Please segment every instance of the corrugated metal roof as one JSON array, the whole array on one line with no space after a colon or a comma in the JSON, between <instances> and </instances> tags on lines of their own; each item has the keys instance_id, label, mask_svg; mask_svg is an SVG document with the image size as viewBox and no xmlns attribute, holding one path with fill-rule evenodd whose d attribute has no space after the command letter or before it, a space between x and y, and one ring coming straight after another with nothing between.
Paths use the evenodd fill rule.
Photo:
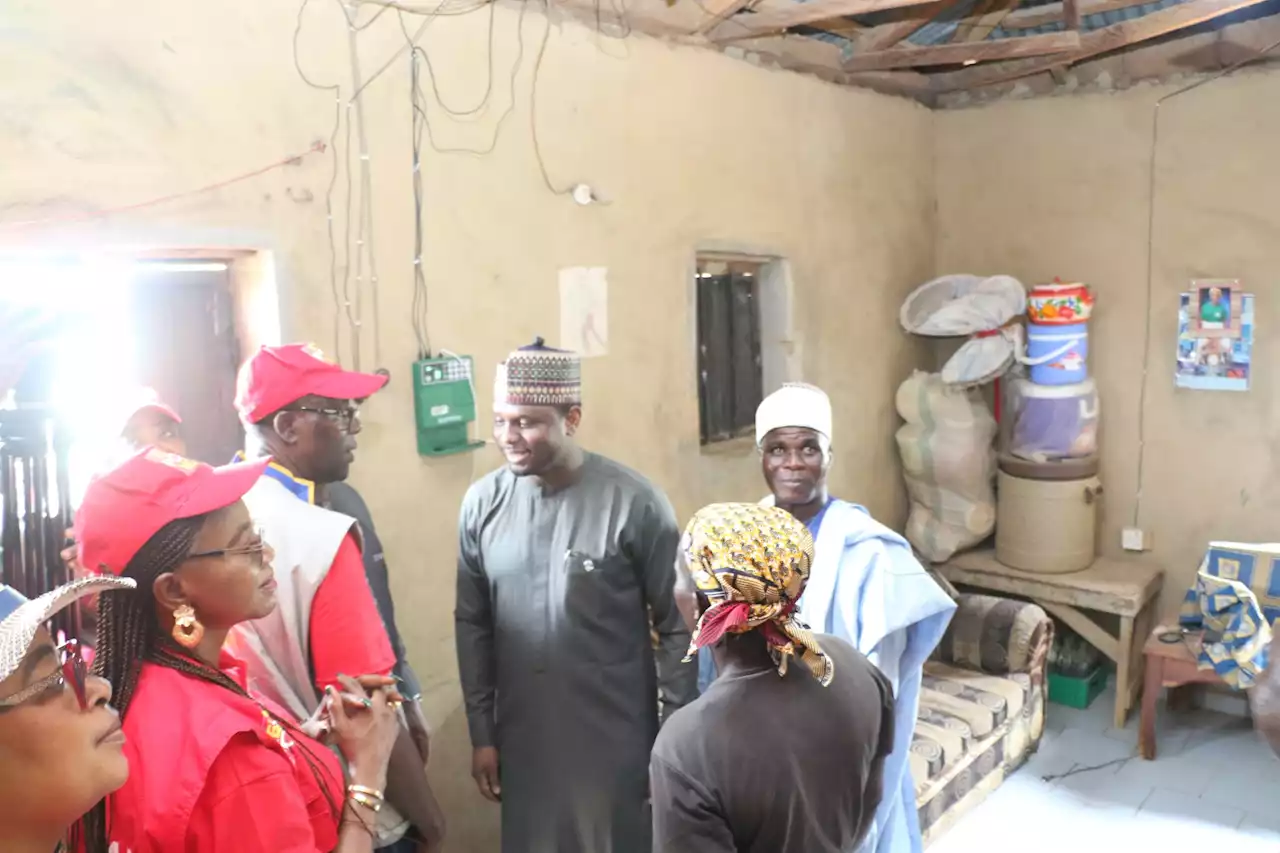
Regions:
<instances>
[{"instance_id":1,"label":"corrugated metal roof","mask_svg":"<svg viewBox=\"0 0 1280 853\"><path fill-rule=\"evenodd\" d=\"M932 46L948 43L953 37L959 25L973 10L979 0L963 0L942 13L907 39L904 43L919 46ZM1083 16L1081 22L1081 32L1088 32L1128 20L1132 20L1181 3L1188 0L1154 0L1149 3ZM1012 29L996 28L988 35L987 40L1010 38L1063 31L1066 25L1060 20L1036 27ZM846 58L854 55L853 43L847 38L831 33L813 30L805 33L811 37L840 46ZM858 22L870 28L888 19L885 13L858 17ZM1019 10L1052 4L1056 0L1032 0L1018 4Z\"/></svg>"}]
</instances>

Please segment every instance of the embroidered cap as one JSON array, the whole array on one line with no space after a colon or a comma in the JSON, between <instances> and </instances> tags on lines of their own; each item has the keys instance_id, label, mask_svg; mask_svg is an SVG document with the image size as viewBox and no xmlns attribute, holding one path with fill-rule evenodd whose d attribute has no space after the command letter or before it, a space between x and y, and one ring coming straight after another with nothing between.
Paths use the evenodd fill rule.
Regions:
<instances>
[{"instance_id":1,"label":"embroidered cap","mask_svg":"<svg viewBox=\"0 0 1280 853\"><path fill-rule=\"evenodd\" d=\"M579 405L581 401L581 359L577 353L547 347L543 338L539 337L533 343L510 354L504 363L498 366L495 384L494 399L496 404L519 406L552 406Z\"/></svg>"},{"instance_id":2,"label":"embroidered cap","mask_svg":"<svg viewBox=\"0 0 1280 853\"><path fill-rule=\"evenodd\" d=\"M119 575L148 540L170 522L205 514L229 506L244 496L261 476L270 459L263 459L250 463L215 467L151 448L134 455L117 467L91 481L76 515L74 530L80 564L90 571Z\"/></svg>"},{"instance_id":3,"label":"embroidered cap","mask_svg":"<svg viewBox=\"0 0 1280 853\"><path fill-rule=\"evenodd\" d=\"M0 584L0 681L13 674L26 656L38 631L48 620L80 598L100 592L135 588L135 582L131 579L114 577L94 576L80 579L59 587L32 600L28 600L14 588Z\"/></svg>"},{"instance_id":4,"label":"embroidered cap","mask_svg":"<svg viewBox=\"0 0 1280 853\"><path fill-rule=\"evenodd\" d=\"M325 357L322 351L310 344L289 344L284 346L263 347L242 366L237 378L235 406L242 420L247 423L257 423L305 396L312 395L341 400L362 400L381 389L389 381L387 376L345 370Z\"/></svg>"}]
</instances>

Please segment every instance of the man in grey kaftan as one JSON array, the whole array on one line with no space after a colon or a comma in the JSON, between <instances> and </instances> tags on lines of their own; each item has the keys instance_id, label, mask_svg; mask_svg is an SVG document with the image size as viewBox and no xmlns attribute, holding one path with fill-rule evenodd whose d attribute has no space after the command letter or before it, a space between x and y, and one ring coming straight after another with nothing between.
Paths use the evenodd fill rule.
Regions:
<instances>
[{"instance_id":1,"label":"man in grey kaftan","mask_svg":"<svg viewBox=\"0 0 1280 853\"><path fill-rule=\"evenodd\" d=\"M577 372L577 360L539 345L513 353L499 374L496 436L510 463L473 485L461 509L456 621L459 664L472 741L480 764L497 749L496 784L486 783L483 767L476 774L482 793L501 801L503 853L649 853L651 846L647 764L658 729L660 699L664 716L696 698L696 666L681 663L691 638L674 602L672 569L681 534L666 496L640 475L608 459L578 450L570 438L579 418L576 380L533 394L534 380L516 381L525 367L538 382L559 370ZM656 659L651 632L659 637Z\"/></svg>"}]
</instances>

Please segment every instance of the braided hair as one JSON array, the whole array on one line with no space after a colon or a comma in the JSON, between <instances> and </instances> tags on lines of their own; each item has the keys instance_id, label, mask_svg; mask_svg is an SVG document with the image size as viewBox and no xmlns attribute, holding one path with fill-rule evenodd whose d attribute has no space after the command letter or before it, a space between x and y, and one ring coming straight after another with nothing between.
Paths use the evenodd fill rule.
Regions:
<instances>
[{"instance_id":1,"label":"braided hair","mask_svg":"<svg viewBox=\"0 0 1280 853\"><path fill-rule=\"evenodd\" d=\"M145 543L122 572L122 576L134 579L138 587L131 595L103 596L99 605L97 646L92 671L112 684L113 702L123 720L127 716L144 662L159 665L226 689L242 697L253 699L242 686L221 670L196 658L176 643L161 626L156 611L153 584L160 575L174 570L184 562L205 522L213 513L170 522ZM107 799L92 808L73 831L71 849L94 853L108 850ZM307 745L308 738L294 738L295 745L312 772L336 821L341 817L342 805L334 800L322 778L327 771ZM302 732L292 720L277 719L281 725L297 734Z\"/></svg>"}]
</instances>

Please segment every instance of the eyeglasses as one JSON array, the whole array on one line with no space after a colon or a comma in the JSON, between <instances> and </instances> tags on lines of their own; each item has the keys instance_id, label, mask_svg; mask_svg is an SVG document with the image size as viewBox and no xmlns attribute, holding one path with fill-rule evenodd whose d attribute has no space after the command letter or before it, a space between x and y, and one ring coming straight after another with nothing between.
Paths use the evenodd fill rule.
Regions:
<instances>
[{"instance_id":1,"label":"eyeglasses","mask_svg":"<svg viewBox=\"0 0 1280 853\"><path fill-rule=\"evenodd\" d=\"M82 655L80 644L75 640L70 640L57 648L60 664L59 670L13 695L0 700L0 709L12 708L32 700L53 689L60 689L69 685L75 694L81 710L87 710L89 705L86 692L87 666Z\"/></svg>"},{"instance_id":2,"label":"eyeglasses","mask_svg":"<svg viewBox=\"0 0 1280 853\"><path fill-rule=\"evenodd\" d=\"M308 412L322 415L335 422L341 431L350 433L360 422L360 416L359 407L354 406L340 409L296 406L285 411Z\"/></svg>"},{"instance_id":3,"label":"eyeglasses","mask_svg":"<svg viewBox=\"0 0 1280 853\"><path fill-rule=\"evenodd\" d=\"M255 528L253 534L254 541L250 544L245 546L211 550L187 554L187 559L242 556L248 556L257 567L261 567L265 550L267 546L261 528Z\"/></svg>"}]
</instances>

